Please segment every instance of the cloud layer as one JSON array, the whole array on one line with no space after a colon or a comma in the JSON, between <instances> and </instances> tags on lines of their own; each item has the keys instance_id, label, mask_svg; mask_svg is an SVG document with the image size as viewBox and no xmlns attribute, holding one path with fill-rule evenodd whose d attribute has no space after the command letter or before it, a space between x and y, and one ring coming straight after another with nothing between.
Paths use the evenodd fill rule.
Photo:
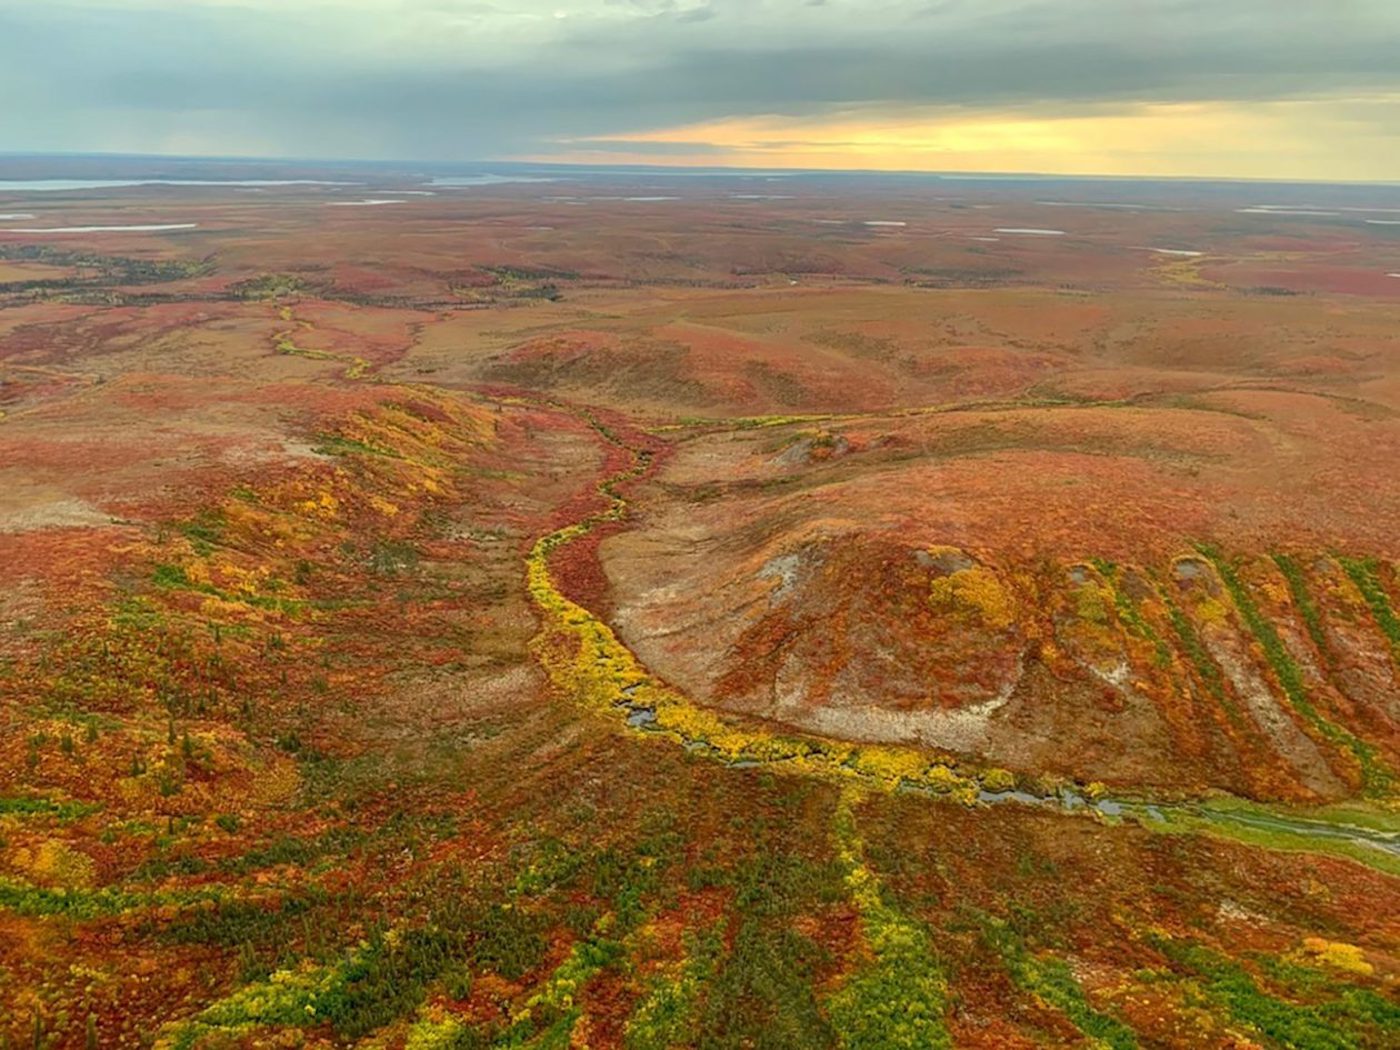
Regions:
<instances>
[{"instance_id":1,"label":"cloud layer","mask_svg":"<svg viewBox=\"0 0 1400 1050\"><path fill-rule=\"evenodd\" d=\"M1400 170L1400 5L1390 0L729 0L49 0L43 4L0 0L1 149L113 150L422 159L609 154L659 159L742 156L732 143L697 137L691 152L676 144L675 129L729 127L757 120L779 135L792 131L795 157L815 144L860 166L888 167L875 145L847 144L843 153L820 128L898 125L915 138L922 120L932 142L945 128L1111 119L1189 105L1207 113L1308 112L1297 128L1300 145L1322 134L1358 156L1338 157L1339 176ZM975 168L950 155L946 166Z\"/></svg>"}]
</instances>

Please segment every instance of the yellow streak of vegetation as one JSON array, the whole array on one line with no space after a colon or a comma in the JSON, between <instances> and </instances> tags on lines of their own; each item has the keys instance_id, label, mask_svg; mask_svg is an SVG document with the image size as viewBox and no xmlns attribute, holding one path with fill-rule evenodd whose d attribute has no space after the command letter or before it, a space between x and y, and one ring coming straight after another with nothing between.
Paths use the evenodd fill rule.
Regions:
<instances>
[{"instance_id":1,"label":"yellow streak of vegetation","mask_svg":"<svg viewBox=\"0 0 1400 1050\"><path fill-rule=\"evenodd\" d=\"M555 686L585 708L622 719L632 710L649 709L656 718L646 731L727 762L770 765L798 774L845 780L862 780L890 790L903 786L932 791L970 804L976 801L980 781L914 749L891 746L865 746L776 734L722 718L653 677L607 624L561 593L549 571L549 555L606 522L620 520L627 512L626 501L612 491L613 486L640 473L640 464L599 485L611 502L608 510L544 536L536 542L527 560L527 588L546 621L533 647ZM994 623L1010 623L1010 602L994 579L975 574L966 585L969 604Z\"/></svg>"},{"instance_id":2,"label":"yellow streak of vegetation","mask_svg":"<svg viewBox=\"0 0 1400 1050\"><path fill-rule=\"evenodd\" d=\"M1155 272L1166 283L1180 287L1197 288L1224 289L1229 287L1221 283L1207 279L1201 274L1200 269L1204 262L1208 261L1203 257L1165 258L1156 265Z\"/></svg>"}]
</instances>

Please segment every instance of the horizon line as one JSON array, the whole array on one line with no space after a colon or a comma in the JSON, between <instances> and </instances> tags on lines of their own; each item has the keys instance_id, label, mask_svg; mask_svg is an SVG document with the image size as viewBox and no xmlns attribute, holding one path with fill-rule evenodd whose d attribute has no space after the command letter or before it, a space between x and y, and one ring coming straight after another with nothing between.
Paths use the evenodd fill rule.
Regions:
<instances>
[{"instance_id":1,"label":"horizon line","mask_svg":"<svg viewBox=\"0 0 1400 1050\"><path fill-rule=\"evenodd\" d=\"M1062 180L1140 182L1211 183L1325 186L1400 186L1400 180L1216 175L1069 173L1034 171L990 171L943 169L894 169L847 167L808 167L676 164L633 162L620 163L504 159L445 160L439 159L381 159L338 157L303 157L239 154L197 154L60 150L0 150L0 162L9 159L90 159L302 165L401 167L502 167L590 171L693 172L716 175L750 175L807 176L838 175L947 178L953 180ZM0 175L0 188L8 181Z\"/></svg>"}]
</instances>

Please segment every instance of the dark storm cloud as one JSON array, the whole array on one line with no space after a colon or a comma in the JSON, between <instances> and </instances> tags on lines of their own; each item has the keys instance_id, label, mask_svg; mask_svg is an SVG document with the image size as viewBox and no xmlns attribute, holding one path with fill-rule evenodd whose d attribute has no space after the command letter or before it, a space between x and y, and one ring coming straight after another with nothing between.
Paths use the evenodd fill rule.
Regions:
<instances>
[{"instance_id":1,"label":"dark storm cloud","mask_svg":"<svg viewBox=\"0 0 1400 1050\"><path fill-rule=\"evenodd\" d=\"M539 150L552 140L617 135L720 118L762 114L811 115L855 105L1033 108L1040 113L1146 102L1240 101L1400 94L1400 5L1390 0L922 0L624 0L493 3L426 0L323 2L104 0L22 4L0 2L0 91L9 102L0 118L0 148L84 148L95 139L142 148L152 137L257 139L278 152L458 158Z\"/></svg>"}]
</instances>

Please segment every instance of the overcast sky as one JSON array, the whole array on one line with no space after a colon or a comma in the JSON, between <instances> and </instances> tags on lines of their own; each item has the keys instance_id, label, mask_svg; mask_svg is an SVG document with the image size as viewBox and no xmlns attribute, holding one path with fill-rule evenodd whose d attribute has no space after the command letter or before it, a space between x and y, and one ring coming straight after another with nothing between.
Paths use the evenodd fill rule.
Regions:
<instances>
[{"instance_id":1,"label":"overcast sky","mask_svg":"<svg viewBox=\"0 0 1400 1050\"><path fill-rule=\"evenodd\" d=\"M0 151L96 151L425 160L515 159L836 167L1400 179L1400 0L169 0L0 0Z\"/></svg>"}]
</instances>

